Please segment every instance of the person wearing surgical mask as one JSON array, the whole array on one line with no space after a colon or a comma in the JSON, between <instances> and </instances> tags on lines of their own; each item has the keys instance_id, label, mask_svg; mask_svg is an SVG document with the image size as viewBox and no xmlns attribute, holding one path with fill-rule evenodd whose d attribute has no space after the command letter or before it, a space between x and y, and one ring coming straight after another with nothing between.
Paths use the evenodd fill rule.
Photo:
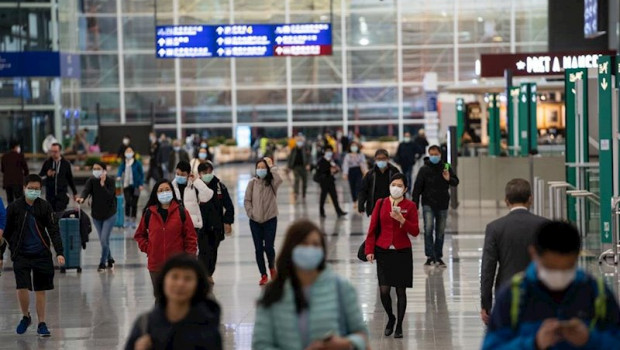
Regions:
<instances>
[{"instance_id":1,"label":"person wearing surgical mask","mask_svg":"<svg viewBox=\"0 0 620 350\"><path fill-rule=\"evenodd\" d=\"M147 264L154 290L161 268L169 258L180 253L185 253L195 257L197 252L197 234L189 212L182 205L175 193L173 184L169 180L162 179L156 183L152 190L148 201L145 207L139 224L134 235L134 239L138 244L139 250L147 254Z\"/></svg>"},{"instance_id":2,"label":"person wearing surgical mask","mask_svg":"<svg viewBox=\"0 0 620 350\"><path fill-rule=\"evenodd\" d=\"M335 175L339 173L340 169L335 162L333 158L333 147L328 145L324 149L323 157L318 161L316 171L315 169L314 181L319 183L321 191L320 194L320 201L319 206L321 219L326 217L324 206L328 194L330 196L338 218L345 217L348 213L342 210L339 204L335 183Z\"/></svg>"},{"instance_id":3,"label":"person wearing surgical mask","mask_svg":"<svg viewBox=\"0 0 620 350\"><path fill-rule=\"evenodd\" d=\"M257 162L255 166L255 175L247 185L244 200L244 207L249 220L255 251L255 255L257 266L261 276L259 283L260 287L270 282L265 264L265 255L267 258L267 266L269 269L271 280L274 280L276 276L275 263L275 250L274 246L279 212L277 201L277 192L280 186L283 182L282 177L278 174L278 169L271 158L266 157Z\"/></svg>"},{"instance_id":4,"label":"person wearing surgical mask","mask_svg":"<svg viewBox=\"0 0 620 350\"><path fill-rule=\"evenodd\" d=\"M115 181L113 177L109 177L107 173L107 167L105 163L98 161L92 166L92 176L86 182L84 189L79 197L76 201L81 204L89 197L91 197L91 215L93 223L98 233L102 251L98 268L98 272L104 272L106 268L113 269L115 262L112 256L110 248L110 236L116 220L117 205L117 201L115 193Z\"/></svg>"},{"instance_id":5,"label":"person wearing surgical mask","mask_svg":"<svg viewBox=\"0 0 620 350\"><path fill-rule=\"evenodd\" d=\"M195 175L198 175L199 171L198 170L199 165L203 164L209 161L209 156L208 149L205 147L201 147L198 151L196 158L192 159L190 163L191 169L191 173Z\"/></svg>"},{"instance_id":6,"label":"person wearing surgical mask","mask_svg":"<svg viewBox=\"0 0 620 350\"><path fill-rule=\"evenodd\" d=\"M389 159L390 159L388 151L384 149L378 149L375 153L375 166L364 176L358 198L358 213L365 213L370 217L374 209L375 204L378 199L388 197L390 194L390 186L391 178L400 172L394 165L390 164Z\"/></svg>"},{"instance_id":7,"label":"person wearing surgical mask","mask_svg":"<svg viewBox=\"0 0 620 350\"><path fill-rule=\"evenodd\" d=\"M295 144L291 151L287 161L287 171L290 172L292 171L294 176L294 198L296 202L300 195L305 202L308 182L308 172L310 171L311 155L311 149L306 145L305 138L299 134L295 139Z\"/></svg>"},{"instance_id":8,"label":"person wearing surgical mask","mask_svg":"<svg viewBox=\"0 0 620 350\"><path fill-rule=\"evenodd\" d=\"M413 270L412 247L409 235L415 237L419 235L418 214L417 206L411 201L405 198L408 187L407 177L403 174L399 173L391 177L389 197L378 200L372 214L365 245L366 260L371 263L376 262L377 275L380 292L381 301L389 319L384 332L385 337L394 334L394 338L403 338L403 322L407 305L406 288L413 288ZM391 290L392 286L396 289L397 301L397 316L393 314L392 305Z\"/></svg>"},{"instance_id":9,"label":"person wearing surgical mask","mask_svg":"<svg viewBox=\"0 0 620 350\"><path fill-rule=\"evenodd\" d=\"M363 350L368 348L369 334L363 318L356 291L350 282L335 274L327 265L325 236L313 221L302 219L295 222L288 228L277 263L278 277L266 287L258 302L252 340L252 350L271 349L286 349L293 350L316 349L352 349Z\"/></svg>"},{"instance_id":10,"label":"person wearing surgical mask","mask_svg":"<svg viewBox=\"0 0 620 350\"><path fill-rule=\"evenodd\" d=\"M149 169L147 173L145 183L149 185L151 178L156 182L160 180L163 176L163 172L162 167L160 161L160 148L161 146L154 131L149 134L150 147L149 150L150 159L149 157Z\"/></svg>"},{"instance_id":11,"label":"person wearing surgical mask","mask_svg":"<svg viewBox=\"0 0 620 350\"><path fill-rule=\"evenodd\" d=\"M167 168L170 173L171 180L175 178L174 170L179 162L184 161L189 163L190 161L189 155L186 150L182 148L180 140L174 140L172 144L172 149L167 160L167 164L168 164Z\"/></svg>"},{"instance_id":12,"label":"person wearing surgical mask","mask_svg":"<svg viewBox=\"0 0 620 350\"><path fill-rule=\"evenodd\" d=\"M365 155L360 152L360 144L354 141L349 144L349 152L345 155L342 166L343 172L343 179L349 182L349 187L354 205L354 209L357 209L358 195L361 188L363 178L368 171L368 166Z\"/></svg>"},{"instance_id":13,"label":"person wearing surgical mask","mask_svg":"<svg viewBox=\"0 0 620 350\"><path fill-rule=\"evenodd\" d=\"M141 162L136 159L134 151L132 147L128 147L125 151L124 158L118 169L117 175L117 179L121 181L124 190L125 204L125 219L126 217L125 227L136 228L137 206L140 193L144 188L144 171Z\"/></svg>"},{"instance_id":14,"label":"person wearing surgical mask","mask_svg":"<svg viewBox=\"0 0 620 350\"><path fill-rule=\"evenodd\" d=\"M514 348L549 349L617 349L620 342L620 311L616 295L606 285L602 276L595 277L578 267L582 244L580 233L576 227L569 222L555 221L542 225L536 233L533 244L529 249L533 261L524 272L516 275L499 291L496 303L492 312L488 330L482 346L482 350L503 348L509 343Z\"/></svg>"},{"instance_id":15,"label":"person wearing surgical mask","mask_svg":"<svg viewBox=\"0 0 620 350\"><path fill-rule=\"evenodd\" d=\"M132 147L131 140L131 136L127 134L127 135L124 136L117 152L117 156L119 159L123 159L125 152L128 147Z\"/></svg>"}]
</instances>

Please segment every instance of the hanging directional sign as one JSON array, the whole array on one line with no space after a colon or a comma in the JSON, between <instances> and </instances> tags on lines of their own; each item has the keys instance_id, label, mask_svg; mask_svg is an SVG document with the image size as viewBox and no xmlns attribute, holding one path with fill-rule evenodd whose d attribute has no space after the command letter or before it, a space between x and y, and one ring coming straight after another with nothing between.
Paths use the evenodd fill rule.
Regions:
<instances>
[{"instance_id":1,"label":"hanging directional sign","mask_svg":"<svg viewBox=\"0 0 620 350\"><path fill-rule=\"evenodd\" d=\"M190 58L245 57L296 56L316 56L332 54L332 29L330 23L309 23L305 24L269 24L217 25L213 26L205 25L160 26L156 27L156 57L161 58Z\"/></svg>"}]
</instances>

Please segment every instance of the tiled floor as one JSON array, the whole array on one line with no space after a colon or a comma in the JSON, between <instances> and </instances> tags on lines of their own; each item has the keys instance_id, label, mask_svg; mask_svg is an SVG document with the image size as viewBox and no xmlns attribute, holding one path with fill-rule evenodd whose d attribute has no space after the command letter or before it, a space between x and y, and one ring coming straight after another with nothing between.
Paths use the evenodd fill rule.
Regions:
<instances>
[{"instance_id":1,"label":"tiled floor","mask_svg":"<svg viewBox=\"0 0 620 350\"><path fill-rule=\"evenodd\" d=\"M445 246L448 268L444 270L423 268L423 238L414 238L414 287L407 291L408 299L405 338L400 340L382 337L382 333L386 320L378 295L375 266L357 261L355 255L368 223L367 218L351 214L344 220L328 219L321 223L329 239L329 260L334 270L350 279L356 286L365 317L370 328L372 349L475 349L480 347L484 330L479 318L479 268L484 228L487 222L504 213L504 210L460 209L450 214L448 231L459 234L447 236ZM15 327L21 317L14 293L14 274L7 268L0 278L0 349L117 349L122 347L130 327L138 314L149 309L153 303L151 286L145 265L145 256L139 253L130 232L115 231L112 240L112 253L118 264L114 272L100 273L96 271L100 249L94 231L83 259L84 271L80 276L73 270L64 275L58 273L55 282L57 288L48 295L48 323L53 334L51 339L37 339L33 328L24 336L15 335ZM215 294L223 309L223 331L226 349L250 349L255 301L260 292L257 284L259 276L254 260L253 245L242 203L245 187L250 177L250 167L238 165L218 169L217 173L234 193L238 213L234 236L223 242L220 251L220 258L215 276ZM311 183L307 204L293 204L290 184L288 180L279 192L280 211L277 248L288 223L298 217L318 218L318 187ZM606 275L617 288L617 273L612 270ZM343 192L348 199L348 190L339 182L339 197L343 202ZM589 269L599 274L598 265L586 261ZM326 212L333 213L333 207L329 206Z\"/></svg>"}]
</instances>

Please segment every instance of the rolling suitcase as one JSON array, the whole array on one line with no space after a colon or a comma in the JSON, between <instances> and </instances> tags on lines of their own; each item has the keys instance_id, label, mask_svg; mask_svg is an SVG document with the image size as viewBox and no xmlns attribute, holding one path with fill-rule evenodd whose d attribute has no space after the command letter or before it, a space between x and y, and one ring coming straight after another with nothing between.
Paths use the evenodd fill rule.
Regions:
<instances>
[{"instance_id":1,"label":"rolling suitcase","mask_svg":"<svg viewBox=\"0 0 620 350\"><path fill-rule=\"evenodd\" d=\"M60 270L61 273L65 273L67 269L76 269L78 273L82 273L81 262L81 254L82 246L81 242L80 221L79 215L80 211L78 207L78 210L68 218L63 218L59 220L60 233L63 245L63 249L65 260L65 265Z\"/></svg>"}]
</instances>

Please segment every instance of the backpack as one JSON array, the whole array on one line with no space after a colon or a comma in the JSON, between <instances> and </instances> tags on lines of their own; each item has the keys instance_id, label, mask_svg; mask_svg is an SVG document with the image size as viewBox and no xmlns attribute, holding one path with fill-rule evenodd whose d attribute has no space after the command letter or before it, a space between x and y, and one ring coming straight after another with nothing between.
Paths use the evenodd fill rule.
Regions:
<instances>
[{"instance_id":1,"label":"backpack","mask_svg":"<svg viewBox=\"0 0 620 350\"><path fill-rule=\"evenodd\" d=\"M525 292L524 280L525 276L523 272L517 274L512 278L511 285L511 297L512 295L510 310L511 329L517 330L520 316L522 303ZM605 319L607 315L607 298L605 284L603 278L599 277L596 280L596 297L594 303L595 310L594 311L594 317L591 322L589 327L590 331L594 330L597 324Z\"/></svg>"},{"instance_id":2,"label":"backpack","mask_svg":"<svg viewBox=\"0 0 620 350\"><path fill-rule=\"evenodd\" d=\"M152 214L150 209L144 213L144 221L145 227L148 234L150 218ZM179 211L181 219L181 221L184 225L186 218L186 214L185 209L183 205L179 203Z\"/></svg>"}]
</instances>

